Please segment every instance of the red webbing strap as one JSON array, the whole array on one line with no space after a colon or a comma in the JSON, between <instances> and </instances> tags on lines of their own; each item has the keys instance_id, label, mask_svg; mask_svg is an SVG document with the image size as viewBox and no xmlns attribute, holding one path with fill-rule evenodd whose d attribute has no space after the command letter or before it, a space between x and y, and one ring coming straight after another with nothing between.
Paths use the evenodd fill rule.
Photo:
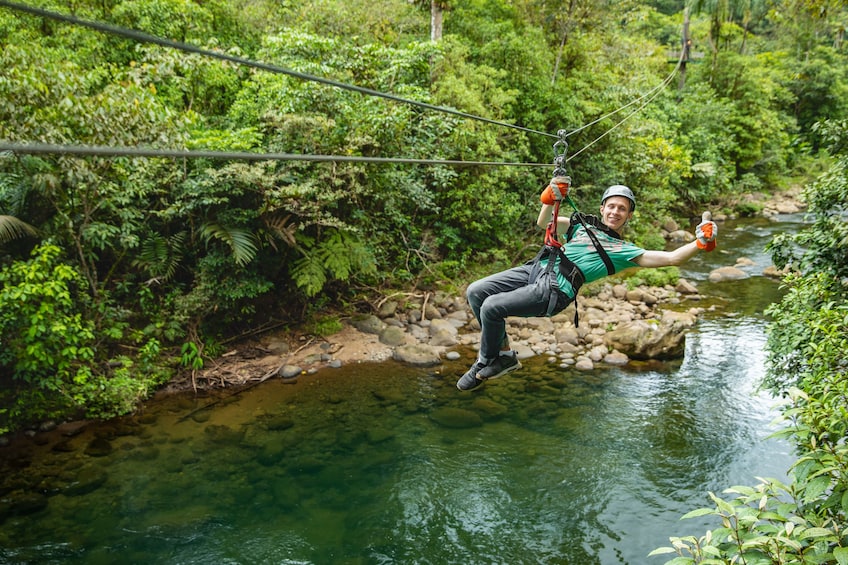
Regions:
<instances>
[{"instance_id":1,"label":"red webbing strap","mask_svg":"<svg viewBox=\"0 0 848 565\"><path fill-rule=\"evenodd\" d=\"M557 200L554 205L552 220L548 224L546 230L544 243L545 245L559 248L562 244L559 242L557 234L557 229L559 209L561 201Z\"/></svg>"}]
</instances>

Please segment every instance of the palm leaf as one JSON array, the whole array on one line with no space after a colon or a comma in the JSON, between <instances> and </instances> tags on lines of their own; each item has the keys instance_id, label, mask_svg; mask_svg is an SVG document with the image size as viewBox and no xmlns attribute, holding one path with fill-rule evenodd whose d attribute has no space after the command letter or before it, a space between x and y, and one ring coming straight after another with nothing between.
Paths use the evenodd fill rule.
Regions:
<instances>
[{"instance_id":1,"label":"palm leaf","mask_svg":"<svg viewBox=\"0 0 848 565\"><path fill-rule=\"evenodd\" d=\"M217 239L226 243L231 249L233 254L233 258L238 265L243 266L252 261L258 251L259 242L255 235L248 231L237 228L232 228L213 223L206 223L201 230L202 236L208 241L212 239Z\"/></svg>"},{"instance_id":2,"label":"palm leaf","mask_svg":"<svg viewBox=\"0 0 848 565\"><path fill-rule=\"evenodd\" d=\"M280 213L274 213L264 218L265 224L271 233L283 240L288 245L293 248L297 247L296 233L297 229L297 224L291 221L291 213L284 216Z\"/></svg>"},{"instance_id":3,"label":"palm leaf","mask_svg":"<svg viewBox=\"0 0 848 565\"><path fill-rule=\"evenodd\" d=\"M155 278L161 281L166 281L172 278L176 272L184 253L184 243L187 232L179 232L167 238L157 234L145 239L142 243L138 258L133 261L133 265L145 269Z\"/></svg>"},{"instance_id":4,"label":"palm leaf","mask_svg":"<svg viewBox=\"0 0 848 565\"><path fill-rule=\"evenodd\" d=\"M18 238L29 236L35 236L39 233L33 226L13 216L5 215L0 215L0 244L6 243Z\"/></svg>"}]
</instances>

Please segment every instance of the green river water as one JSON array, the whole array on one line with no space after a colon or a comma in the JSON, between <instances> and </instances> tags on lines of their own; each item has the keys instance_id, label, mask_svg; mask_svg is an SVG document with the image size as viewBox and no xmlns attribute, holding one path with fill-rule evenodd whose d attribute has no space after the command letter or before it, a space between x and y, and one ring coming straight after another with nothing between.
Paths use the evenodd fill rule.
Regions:
<instances>
[{"instance_id":1,"label":"green river water","mask_svg":"<svg viewBox=\"0 0 848 565\"><path fill-rule=\"evenodd\" d=\"M694 259L683 272L719 305L687 337L685 358L675 363L645 363L585 372L559 368L542 357L526 360L524 369L487 384L481 392L459 393L453 385L473 357L473 351L431 370L395 364L350 365L299 378L294 385L274 379L198 411L214 399L173 396L150 402L135 416L27 438L0 449L4 476L0 492L0 564L172 563L177 564L423 564L532 563L586 565L663 563L668 557L646 557L672 535L700 534L717 525L706 519L679 521L684 513L708 503L707 493L738 484L755 484L757 476L783 478L793 459L789 445L768 437L778 409L774 400L756 389L764 373L765 306L778 296L778 283L758 275L769 262L761 250L773 231L794 225L791 217L778 224L763 220L722 224L721 251ZM740 254L754 259L750 279L712 285L704 280L710 269L733 262Z\"/></svg>"}]
</instances>

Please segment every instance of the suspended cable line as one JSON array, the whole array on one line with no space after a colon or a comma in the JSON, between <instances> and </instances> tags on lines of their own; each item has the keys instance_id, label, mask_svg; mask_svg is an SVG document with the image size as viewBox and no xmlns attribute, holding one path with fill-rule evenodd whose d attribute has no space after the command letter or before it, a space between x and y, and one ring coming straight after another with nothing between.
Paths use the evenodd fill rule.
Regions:
<instances>
[{"instance_id":1,"label":"suspended cable line","mask_svg":"<svg viewBox=\"0 0 848 565\"><path fill-rule=\"evenodd\" d=\"M603 120L614 115L639 102L657 92L669 84L673 77L677 74L684 59L684 54L682 53L675 67L667 77L658 85L638 98L619 108L599 117L591 122L584 125L574 130L569 131L565 134L566 138L598 123ZM644 104L637 109L637 112L648 104ZM652 96L649 102L653 100L657 96ZM632 115L632 113L627 116Z\"/></svg>"},{"instance_id":2,"label":"suspended cable line","mask_svg":"<svg viewBox=\"0 0 848 565\"><path fill-rule=\"evenodd\" d=\"M610 116L628 107L650 95L650 98L637 108L622 118L622 119L581 149L565 159L565 162L570 161L619 127L629 118L640 111L653 101L660 93L662 88L668 85L675 75L680 64L679 61L676 69L659 85L647 94L615 111L606 115ZM603 117L596 120L592 123L598 123ZM589 126L587 125L580 129L582 129Z\"/></svg>"},{"instance_id":3,"label":"suspended cable line","mask_svg":"<svg viewBox=\"0 0 848 565\"><path fill-rule=\"evenodd\" d=\"M230 160L265 161L356 162L386 164L390 163L432 165L463 166L507 166L530 167L550 167L549 163L519 163L405 158L388 158L342 155L319 155L276 153L231 152L203 150L183 150L127 147L70 145L56 144L28 143L24 144L0 141L0 158L4 152L35 155L48 154L59 154L79 156L112 157L181 158L200 158Z\"/></svg>"},{"instance_id":4,"label":"suspended cable line","mask_svg":"<svg viewBox=\"0 0 848 565\"><path fill-rule=\"evenodd\" d=\"M678 71L683 60L683 53L669 76L651 90L628 103L574 130L560 130L556 135L447 108L292 70L282 67L206 49L106 23L88 20L6 0L0 0L0 6L34 15L89 28L100 32L212 58L368 95L507 128L558 139L554 146L555 152L560 144L567 147L566 138L576 134L644 100L648 100L574 154L565 159L559 154L558 166L570 161L619 127L629 118L640 111L657 97L662 88L668 85ZM96 146L40 144L20 144L0 142L0 151L34 154L56 153L85 156L115 156L263 160L339 161L377 163L436 164L449 165L546 166L538 163L517 163L399 158L387 158L334 155L304 155L298 154L202 151Z\"/></svg>"},{"instance_id":5,"label":"suspended cable line","mask_svg":"<svg viewBox=\"0 0 848 565\"><path fill-rule=\"evenodd\" d=\"M105 23L83 19L5 0L0 0L0 6L59 21L90 28L105 33L135 40L139 42L156 44L161 46L218 59L278 74L282 74L305 80L319 83L367 95L379 97L431 110L486 123L514 129L528 133L552 137L556 135L459 111L454 109L418 101L305 73L266 63L256 61L171 40Z\"/></svg>"}]
</instances>

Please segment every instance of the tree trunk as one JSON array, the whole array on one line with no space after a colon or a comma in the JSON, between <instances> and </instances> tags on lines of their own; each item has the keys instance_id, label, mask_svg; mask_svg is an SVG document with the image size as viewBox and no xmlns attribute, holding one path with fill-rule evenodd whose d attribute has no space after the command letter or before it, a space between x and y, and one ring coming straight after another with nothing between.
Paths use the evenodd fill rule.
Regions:
<instances>
[{"instance_id":1,"label":"tree trunk","mask_svg":"<svg viewBox=\"0 0 848 565\"><path fill-rule=\"evenodd\" d=\"M569 3L566 19L563 26L562 36L555 60L555 65L552 73L551 82L553 86L556 82L556 78L558 74L564 49L568 41L571 27L572 19L574 17L575 5L574 0Z\"/></svg>"},{"instance_id":2,"label":"tree trunk","mask_svg":"<svg viewBox=\"0 0 848 565\"><path fill-rule=\"evenodd\" d=\"M443 31L443 11L438 1L439 0L431 0L430 4L431 8L431 41L437 42L441 40Z\"/></svg>"}]
</instances>

